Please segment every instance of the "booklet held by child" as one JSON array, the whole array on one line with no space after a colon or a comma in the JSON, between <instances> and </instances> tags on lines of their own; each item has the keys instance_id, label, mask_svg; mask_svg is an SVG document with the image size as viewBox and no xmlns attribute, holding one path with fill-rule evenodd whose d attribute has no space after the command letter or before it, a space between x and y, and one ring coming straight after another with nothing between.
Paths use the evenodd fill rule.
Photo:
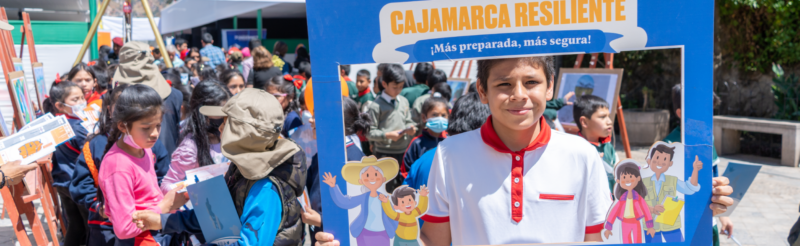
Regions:
<instances>
[{"instance_id":1,"label":"booklet held by child","mask_svg":"<svg viewBox=\"0 0 800 246\"><path fill-rule=\"evenodd\" d=\"M13 161L21 160L23 165L32 163L50 153L54 152L56 146L74 137L74 132L64 116L60 116L45 121L20 131L0 141L0 165Z\"/></svg>"}]
</instances>

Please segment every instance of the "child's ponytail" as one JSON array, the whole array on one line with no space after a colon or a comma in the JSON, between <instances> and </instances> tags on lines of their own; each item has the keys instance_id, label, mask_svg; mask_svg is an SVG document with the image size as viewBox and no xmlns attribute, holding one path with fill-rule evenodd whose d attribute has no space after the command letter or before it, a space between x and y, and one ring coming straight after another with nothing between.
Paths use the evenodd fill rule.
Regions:
<instances>
[{"instance_id":1,"label":"child's ponytail","mask_svg":"<svg viewBox=\"0 0 800 246\"><path fill-rule=\"evenodd\" d=\"M56 106L57 102L63 103L72 91L74 87L80 90L81 89L77 85L69 81L56 80L52 84L48 96L44 101L42 106L45 113L57 114L60 113Z\"/></svg>"},{"instance_id":2,"label":"child's ponytail","mask_svg":"<svg viewBox=\"0 0 800 246\"><path fill-rule=\"evenodd\" d=\"M360 111L358 106L356 102L349 98L343 96L342 99L343 111L344 115L345 133L347 135L358 134L356 133L366 134L368 133L372 124L372 120L370 115L366 113Z\"/></svg>"}]
</instances>

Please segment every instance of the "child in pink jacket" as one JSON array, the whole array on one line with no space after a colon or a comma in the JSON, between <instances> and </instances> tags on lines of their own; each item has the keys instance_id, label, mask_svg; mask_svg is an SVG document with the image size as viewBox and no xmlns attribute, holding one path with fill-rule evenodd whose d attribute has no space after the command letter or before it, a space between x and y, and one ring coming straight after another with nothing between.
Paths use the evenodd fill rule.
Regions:
<instances>
[{"instance_id":1,"label":"child in pink jacket","mask_svg":"<svg viewBox=\"0 0 800 246\"><path fill-rule=\"evenodd\" d=\"M635 162L629 161L617 165L615 174L616 178L615 196L617 200L613 207L609 211L605 226L606 231L603 235L607 238L612 234L613 224L618 218L621 222L622 228L622 240L624 244L642 243L641 224L640 220L644 219L647 227L647 232L651 236L655 234L654 224L652 216L644 199L647 194L647 190L642 180L640 172L640 168Z\"/></svg>"}]
</instances>

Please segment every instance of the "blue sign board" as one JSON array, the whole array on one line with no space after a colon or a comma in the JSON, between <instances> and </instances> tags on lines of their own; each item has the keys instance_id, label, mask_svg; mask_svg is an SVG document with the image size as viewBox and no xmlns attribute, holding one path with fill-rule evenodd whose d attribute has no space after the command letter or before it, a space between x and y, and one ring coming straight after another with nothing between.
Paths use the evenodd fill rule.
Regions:
<instances>
[{"instance_id":1,"label":"blue sign board","mask_svg":"<svg viewBox=\"0 0 800 246\"><path fill-rule=\"evenodd\" d=\"M248 47L250 40L258 38L257 29L222 29L222 47L227 49L237 43L241 48ZM260 39L264 40L267 36L267 29L262 29L262 36Z\"/></svg>"}]
</instances>

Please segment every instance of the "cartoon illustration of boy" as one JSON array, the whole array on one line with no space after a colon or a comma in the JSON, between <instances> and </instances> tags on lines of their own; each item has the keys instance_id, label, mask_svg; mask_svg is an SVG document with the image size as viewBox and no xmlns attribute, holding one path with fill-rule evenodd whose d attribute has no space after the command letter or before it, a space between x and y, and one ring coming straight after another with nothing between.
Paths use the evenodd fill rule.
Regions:
<instances>
[{"instance_id":1,"label":"cartoon illustration of boy","mask_svg":"<svg viewBox=\"0 0 800 246\"><path fill-rule=\"evenodd\" d=\"M646 161L650 168L655 174L650 177L646 177L642 180L647 188L647 193L645 200L651 212L655 218L665 211L664 202L668 199L677 198L677 191L686 195L691 195L700 190L700 186L698 182L698 173L703 167L703 163L696 157L693 166L692 174L687 181L679 180L676 176L664 175L673 164L673 159L675 152L675 147L669 147L666 143L658 141L651 149L648 157ZM654 226L656 232L654 236L645 234L645 243L676 242L683 242L683 235L681 231L681 219L679 215L673 225L656 222Z\"/></svg>"},{"instance_id":2,"label":"cartoon illustration of boy","mask_svg":"<svg viewBox=\"0 0 800 246\"><path fill-rule=\"evenodd\" d=\"M336 183L336 177L327 172L323 176L323 182L329 186L331 198L338 207L349 210L360 206L360 214L350 223L350 233L356 240L358 246L389 246L391 239L395 237L395 231L399 223L386 215L381 207L378 190L389 180L393 179L399 173L399 166L396 160L392 158L384 158L378 159L373 156L362 157L361 162L348 162L343 167L341 173L346 182L355 185L361 186L364 193L357 195L344 195Z\"/></svg>"},{"instance_id":3,"label":"cartoon illustration of boy","mask_svg":"<svg viewBox=\"0 0 800 246\"><path fill-rule=\"evenodd\" d=\"M428 203L428 196L429 192L426 186L422 185L419 191L419 204L416 203L415 198L416 191L412 188L405 185L395 189L392 195L392 203L389 203L388 199L382 194L378 196L381 201L383 209L387 216L392 219L399 222L396 232L396 237L392 246L419 246L418 238L419 226L417 222L417 218L427 211ZM402 211L404 213L398 213L394 210Z\"/></svg>"}]
</instances>

